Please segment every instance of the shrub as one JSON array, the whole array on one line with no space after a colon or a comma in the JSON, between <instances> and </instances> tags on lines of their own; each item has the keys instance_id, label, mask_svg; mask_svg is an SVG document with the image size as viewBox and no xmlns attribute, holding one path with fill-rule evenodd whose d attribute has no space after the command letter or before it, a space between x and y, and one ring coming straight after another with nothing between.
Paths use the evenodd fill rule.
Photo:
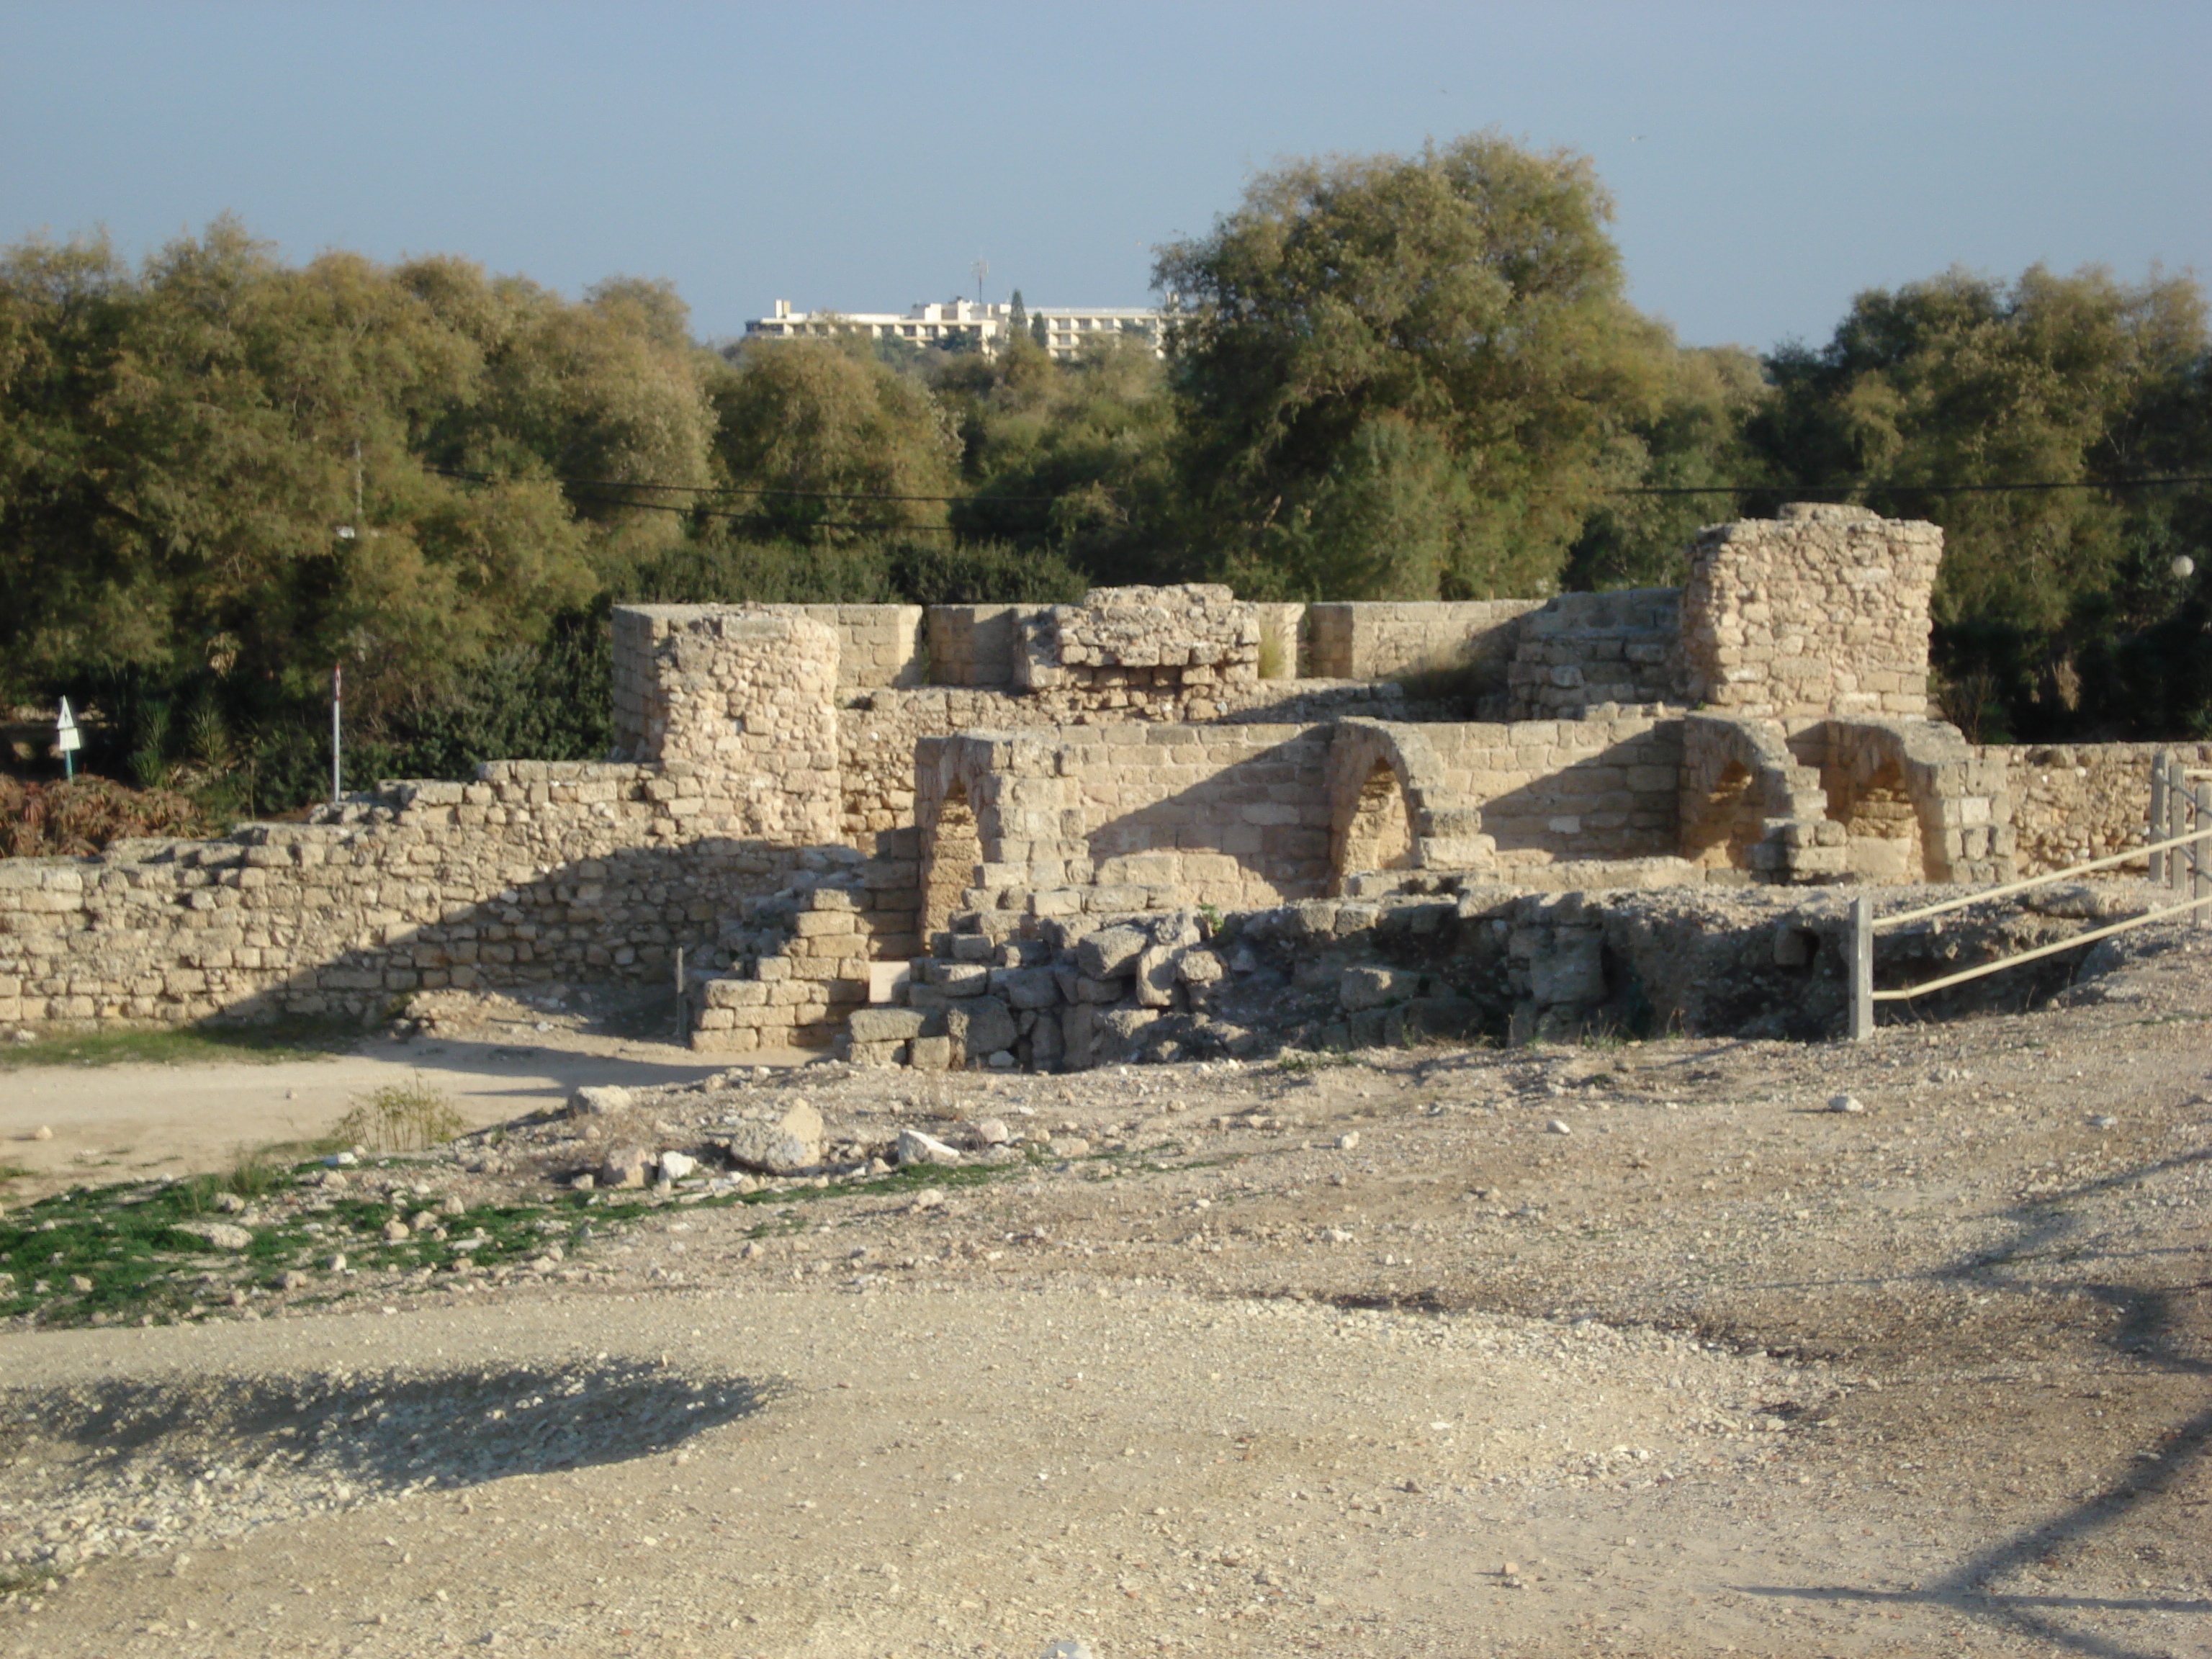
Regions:
<instances>
[{"instance_id":1,"label":"shrub","mask_svg":"<svg viewBox=\"0 0 2212 1659\"><path fill-rule=\"evenodd\" d=\"M0 776L0 854L16 857L90 855L118 840L136 836L190 836L209 834L212 828L193 800L167 789L134 789L105 778L89 777L40 783Z\"/></svg>"},{"instance_id":2,"label":"shrub","mask_svg":"<svg viewBox=\"0 0 2212 1659\"><path fill-rule=\"evenodd\" d=\"M377 1152L422 1152L454 1138L466 1130L466 1121L447 1096L419 1078L406 1084L388 1085L358 1098L333 1127L332 1136L344 1144L362 1146Z\"/></svg>"}]
</instances>

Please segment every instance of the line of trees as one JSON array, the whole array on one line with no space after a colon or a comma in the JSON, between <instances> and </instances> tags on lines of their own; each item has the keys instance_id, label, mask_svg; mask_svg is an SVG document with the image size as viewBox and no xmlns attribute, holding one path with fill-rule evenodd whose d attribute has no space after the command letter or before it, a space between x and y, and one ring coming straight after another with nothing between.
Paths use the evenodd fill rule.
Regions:
<instances>
[{"instance_id":1,"label":"line of trees","mask_svg":"<svg viewBox=\"0 0 2212 1659\"><path fill-rule=\"evenodd\" d=\"M994 357L848 338L703 346L668 283L617 277L574 301L447 257L386 265L341 252L290 266L228 219L129 267L102 240L27 240L0 252L0 699L95 707L94 764L112 775L193 791L216 812L281 810L316 793L327 675L343 662L362 769L451 776L497 754L585 757L605 750L605 612L618 600L1060 600L1095 582L1226 579L1251 597L1438 599L1674 581L1695 527L1796 498L1854 500L1946 527L1936 640L1948 708L1983 736L2196 735L2212 720L2212 353L2203 291L2190 277L2029 271L2009 282L1958 271L1860 296L1823 346L1687 348L1626 301L1607 195L1584 158L1477 135L1414 154L1294 163L1260 177L1207 234L1161 249L1155 279L1182 307L1164 364L1133 342L1061 363L1020 330Z\"/></svg>"}]
</instances>

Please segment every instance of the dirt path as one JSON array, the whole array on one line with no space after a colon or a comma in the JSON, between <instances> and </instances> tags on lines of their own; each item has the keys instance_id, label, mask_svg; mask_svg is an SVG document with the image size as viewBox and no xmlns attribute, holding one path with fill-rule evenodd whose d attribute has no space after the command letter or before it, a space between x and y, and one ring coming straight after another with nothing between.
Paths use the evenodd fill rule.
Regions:
<instances>
[{"instance_id":1,"label":"dirt path","mask_svg":"<svg viewBox=\"0 0 2212 1659\"><path fill-rule=\"evenodd\" d=\"M141 1065L28 1066L0 1073L0 1163L32 1171L4 1192L11 1204L76 1182L118 1181L224 1168L245 1149L324 1135L354 1101L380 1087L422 1078L450 1098L473 1128L560 1106L577 1086L618 1082L646 1086L687 1082L711 1074L726 1062L707 1060L666 1039L607 1030L605 1024L489 998L477 1018L454 1032L409 1041L368 1036L349 1053L228 1065ZM778 1066L805 1064L812 1055L786 1049L760 1058Z\"/></svg>"},{"instance_id":2,"label":"dirt path","mask_svg":"<svg viewBox=\"0 0 2212 1659\"><path fill-rule=\"evenodd\" d=\"M187 1326L0 1335L0 1549L48 1528L119 1540L61 1589L0 1606L0 1653L416 1653L452 1642L544 1653L1030 1656L1069 1636L1103 1659L1148 1653L2203 1655L2212 1634L2212 947L2178 934L2076 1007L1881 1035L1860 1049L1717 1042L1374 1054L1352 1062L945 1081L821 1066L723 1084L776 1102L802 1096L856 1137L933 1119L1020 1115L1068 1154L929 1205L857 1193L767 1208L665 1209L572 1255L568 1277L367 1285L333 1308ZM509 1140L517 1184L570 1168L586 1146L577 1125L546 1122Z\"/></svg>"}]
</instances>

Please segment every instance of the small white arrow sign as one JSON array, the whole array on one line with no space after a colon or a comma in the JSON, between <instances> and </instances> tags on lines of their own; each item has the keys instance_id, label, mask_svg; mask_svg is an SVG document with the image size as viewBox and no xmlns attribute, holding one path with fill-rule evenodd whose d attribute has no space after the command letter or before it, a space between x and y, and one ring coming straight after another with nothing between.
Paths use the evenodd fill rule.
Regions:
<instances>
[{"instance_id":1,"label":"small white arrow sign","mask_svg":"<svg viewBox=\"0 0 2212 1659\"><path fill-rule=\"evenodd\" d=\"M60 702L57 728L57 748L64 754L80 750L82 747L82 737L67 698L64 697Z\"/></svg>"}]
</instances>

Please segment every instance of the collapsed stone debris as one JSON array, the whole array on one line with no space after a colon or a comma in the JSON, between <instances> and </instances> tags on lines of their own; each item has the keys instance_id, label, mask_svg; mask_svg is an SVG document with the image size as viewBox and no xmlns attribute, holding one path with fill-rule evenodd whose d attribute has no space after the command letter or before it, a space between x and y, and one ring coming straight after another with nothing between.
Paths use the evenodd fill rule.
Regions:
<instances>
[{"instance_id":1,"label":"collapsed stone debris","mask_svg":"<svg viewBox=\"0 0 2212 1659\"><path fill-rule=\"evenodd\" d=\"M471 783L385 783L297 824L249 824L222 840L121 842L97 858L0 862L0 1021L187 1020L301 1015L389 1019L418 993L629 981L681 987L691 1044L717 1054L840 1044L860 1063L1042 1068L1473 1032L1532 1037L1604 1023L1816 1036L1840 1019L1838 885L1995 882L2142 843L2146 745L2045 749L1977 744L1929 714L1928 611L1941 532L1835 506L1801 506L1701 534L1684 588L1440 605L1249 605L1219 586L1095 590L1079 606L622 606L613 617L615 755L606 763L497 762Z\"/></svg>"}]
</instances>

